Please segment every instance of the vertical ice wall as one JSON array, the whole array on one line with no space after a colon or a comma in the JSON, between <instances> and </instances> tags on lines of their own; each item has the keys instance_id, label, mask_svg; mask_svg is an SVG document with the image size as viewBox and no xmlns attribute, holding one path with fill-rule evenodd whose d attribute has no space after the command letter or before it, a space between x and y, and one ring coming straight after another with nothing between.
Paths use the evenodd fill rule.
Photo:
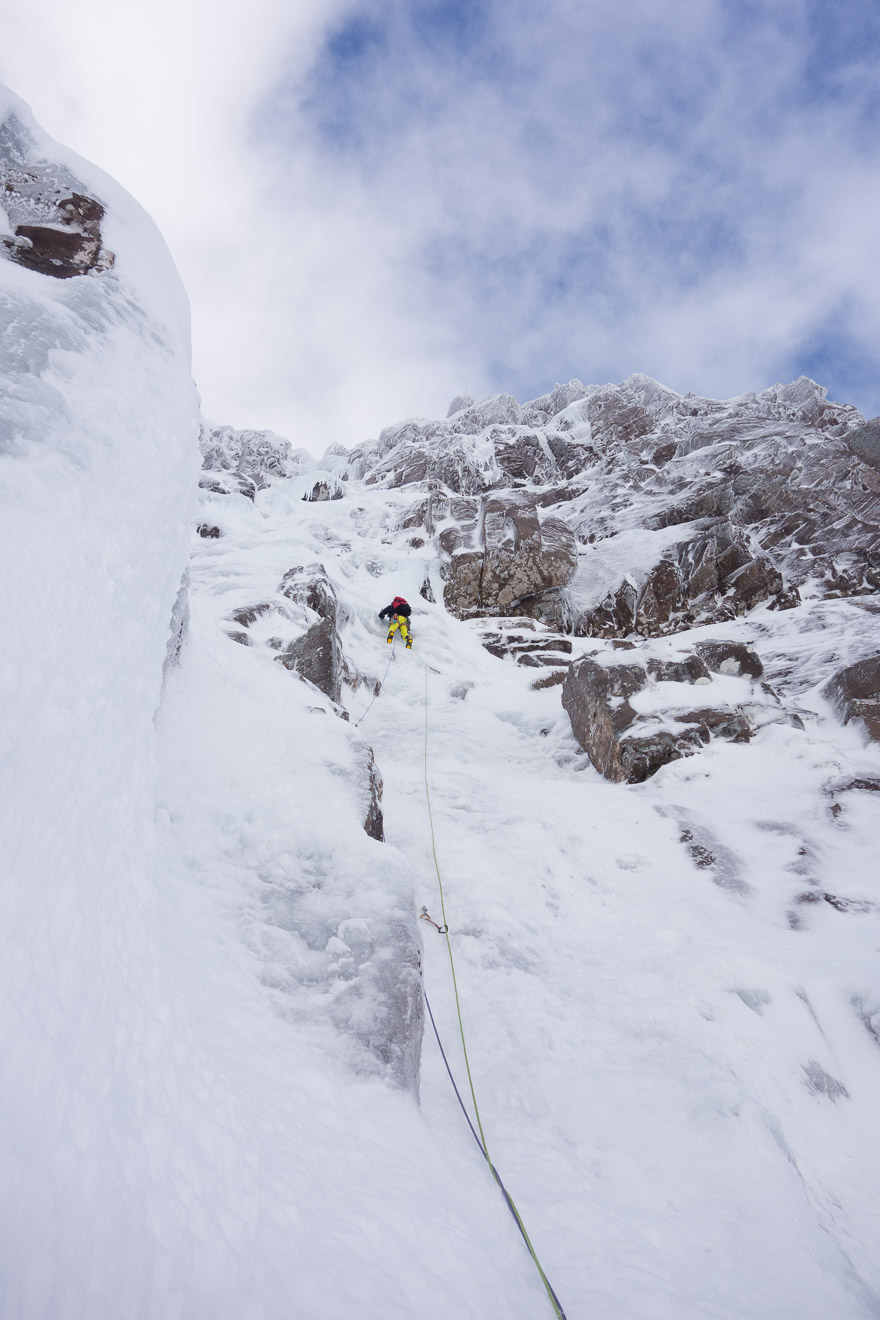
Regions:
<instances>
[{"instance_id":1,"label":"vertical ice wall","mask_svg":"<svg viewBox=\"0 0 880 1320\"><path fill-rule=\"evenodd\" d=\"M0 88L0 559L2 563L4 638L0 660L0 828L5 946L0 970L4 1076L0 1104L0 1141L6 1153L0 1190L0 1312L6 1315L54 1315L91 1313L81 1280L101 1280L95 1264L114 1219L127 1212L109 1166L125 1166L127 1133L145 1120L143 1077L151 1015L161 1014L151 880L155 857L153 717L159 700L171 612L181 580L196 469L197 399L190 375L188 305L170 255L149 217L113 180L48 139L19 100Z\"/></svg>"}]
</instances>

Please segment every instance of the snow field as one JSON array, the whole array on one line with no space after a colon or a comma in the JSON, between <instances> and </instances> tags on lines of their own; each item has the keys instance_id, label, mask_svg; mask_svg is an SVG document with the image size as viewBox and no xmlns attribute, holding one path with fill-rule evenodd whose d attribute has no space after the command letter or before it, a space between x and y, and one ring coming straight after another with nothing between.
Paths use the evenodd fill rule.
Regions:
<instances>
[{"instance_id":1,"label":"snow field","mask_svg":"<svg viewBox=\"0 0 880 1320\"><path fill-rule=\"evenodd\" d=\"M258 508L226 513L226 538L204 550L205 561L236 555L234 523L266 519L269 536L248 540L250 563L262 565L262 581L237 582L238 604L263 596L289 564L322 558L350 615L345 651L357 666L380 675L385 663L384 629L372 616L397 591L415 602L416 655L396 654L383 691L358 731L372 742L385 780L386 855L403 855L418 906L439 917L422 777L425 659L442 673L429 673L429 772L437 836L472 1066L490 1151L523 1215L544 1267L570 1316L589 1311L624 1317L873 1315L877 1282L869 1248L878 1210L865 1152L875 1150L870 1100L877 1082L877 1048L849 1001L870 991L876 918L811 906L802 930L789 928L788 907L809 881L794 872L803 833L813 841L815 879L830 888L833 860L845 857L856 888L870 898L873 801L847 802L847 828L835 823L819 793L832 767L876 766L876 754L836 725L765 728L749 748L718 744L636 788L616 788L597 777L573 743L556 691L530 692L531 674L487 655L474 633L416 595L427 566L386 531L397 494L358 491L351 501L306 506L277 490L258 497ZM422 1106L425 1142L442 1139L480 1178L479 1161L429 1032L423 1053ZM445 949L431 927L423 927L426 985L461 1088L465 1087ZM521 1246L518 1297L503 1314L539 1315L548 1304ZM719 878L695 865L679 838L685 823L714 844ZM501 1201L489 1198L493 1233L518 1241ZM440 1219L461 1220L462 1202L455 1191ZM822 1092L823 1077L841 1080L849 1097ZM475 683L464 702L447 695L462 680ZM360 692L347 699L356 720L370 698ZM265 664L265 657L241 649L242 663ZM481 1213L469 1231L488 1227Z\"/></svg>"}]
</instances>

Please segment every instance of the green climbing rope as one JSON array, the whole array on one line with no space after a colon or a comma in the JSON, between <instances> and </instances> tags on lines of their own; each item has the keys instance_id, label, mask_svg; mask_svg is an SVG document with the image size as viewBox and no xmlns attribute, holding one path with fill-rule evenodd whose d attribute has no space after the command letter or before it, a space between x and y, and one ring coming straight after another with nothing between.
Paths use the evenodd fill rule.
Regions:
<instances>
[{"instance_id":1,"label":"green climbing rope","mask_svg":"<svg viewBox=\"0 0 880 1320\"><path fill-rule=\"evenodd\" d=\"M424 782L431 838L432 852L440 898L443 928L441 932L446 940L463 1054L480 1142L485 1158L495 1180L503 1194L534 1263L558 1320L566 1320L563 1310L545 1274L516 1205L501 1180L491 1160L482 1123L469 1061L454 960L446 911L442 878L437 854L436 839L431 802L428 772L428 737L429 731L428 712L429 706L428 669L425 665Z\"/></svg>"}]
</instances>

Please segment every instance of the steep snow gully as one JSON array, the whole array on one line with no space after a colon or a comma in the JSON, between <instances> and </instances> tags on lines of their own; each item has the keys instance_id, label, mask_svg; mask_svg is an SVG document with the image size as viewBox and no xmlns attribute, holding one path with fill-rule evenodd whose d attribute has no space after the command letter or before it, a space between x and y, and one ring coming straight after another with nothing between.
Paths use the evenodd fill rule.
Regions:
<instances>
[{"instance_id":1,"label":"steep snow gully","mask_svg":"<svg viewBox=\"0 0 880 1320\"><path fill-rule=\"evenodd\" d=\"M187 307L169 257L149 220L109 178L48 140L7 93L0 102L3 425L0 434L0 530L10 623L0 664L3 874L0 1313L11 1320L430 1320L551 1317L550 1301L460 1112L432 1033L423 1031L423 983L465 1100L469 1099L445 941L417 913L439 907L424 781L425 713L431 810L473 1078L487 1141L569 1320L866 1320L880 1315L877 1095L880 1091L880 895L875 848L880 814L878 453L872 425L808 380L724 402L679 396L643 376L601 388L572 382L535 401L456 399L446 421L408 421L350 452L335 448L318 461L276 436L202 424L189 373ZM414 604L415 652L388 647L376 613L399 592Z\"/></svg>"}]
</instances>

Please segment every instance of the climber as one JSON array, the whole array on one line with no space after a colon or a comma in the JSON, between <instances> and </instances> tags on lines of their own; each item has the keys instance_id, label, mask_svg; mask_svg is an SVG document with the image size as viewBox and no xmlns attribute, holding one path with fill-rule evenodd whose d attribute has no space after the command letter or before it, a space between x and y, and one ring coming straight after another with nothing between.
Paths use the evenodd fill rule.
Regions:
<instances>
[{"instance_id":1,"label":"climber","mask_svg":"<svg viewBox=\"0 0 880 1320\"><path fill-rule=\"evenodd\" d=\"M396 596L390 605L385 607L379 614L379 619L389 618L390 624L387 639L388 644L393 642L395 632L399 629L407 649L412 649L413 636L409 626L411 607L403 597Z\"/></svg>"}]
</instances>

